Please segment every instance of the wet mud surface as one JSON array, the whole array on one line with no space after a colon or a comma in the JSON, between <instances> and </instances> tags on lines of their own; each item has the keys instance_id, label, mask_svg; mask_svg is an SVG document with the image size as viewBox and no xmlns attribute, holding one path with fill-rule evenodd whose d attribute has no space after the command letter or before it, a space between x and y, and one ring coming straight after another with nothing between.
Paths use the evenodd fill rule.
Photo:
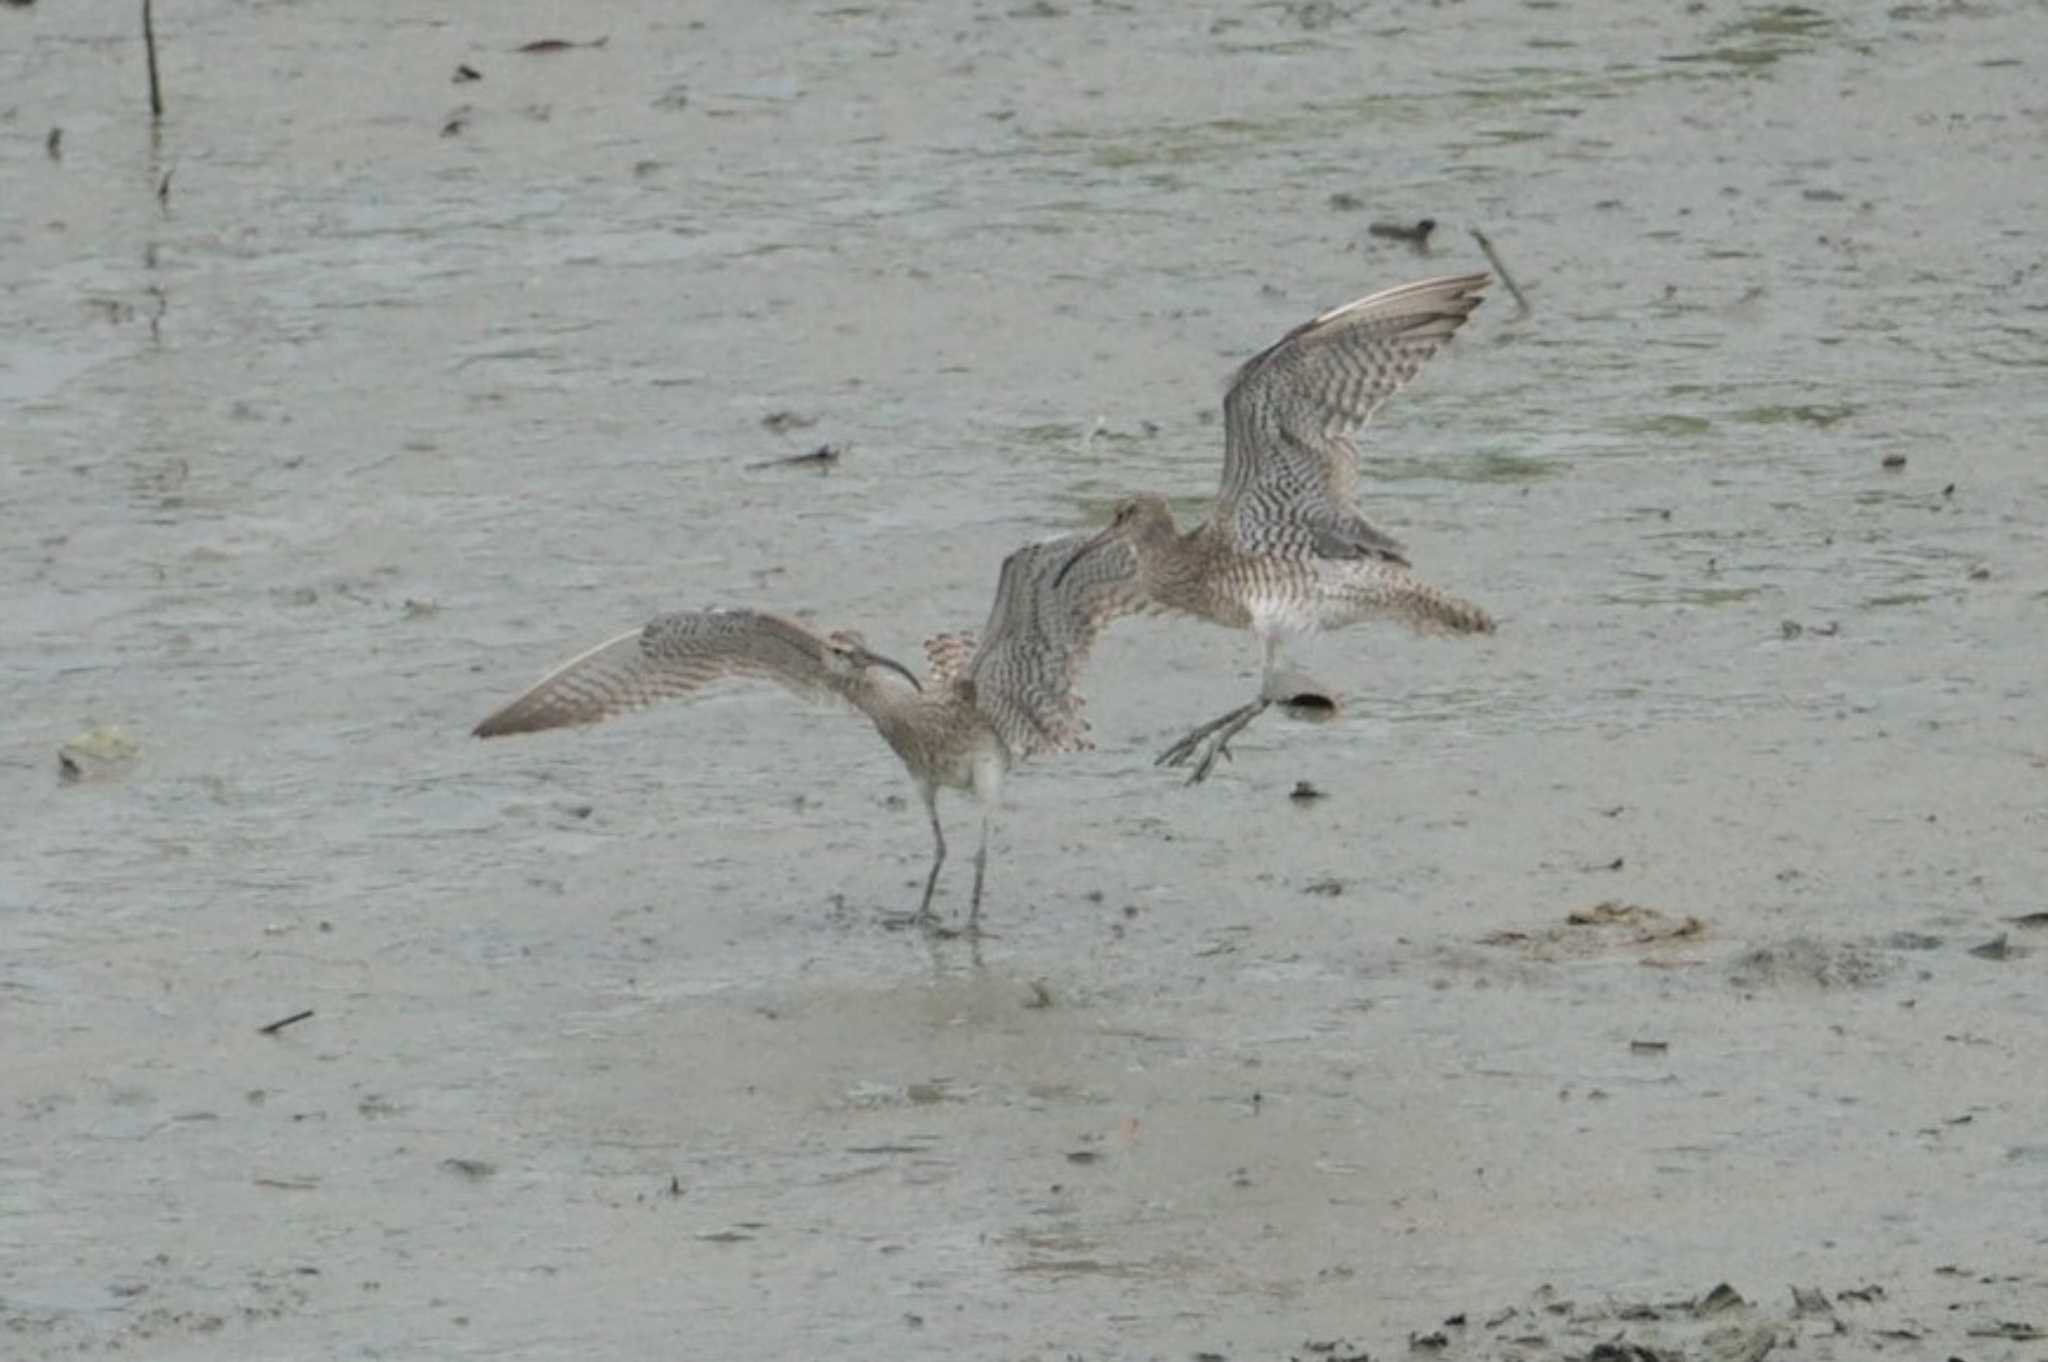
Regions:
<instances>
[{"instance_id":1,"label":"wet mud surface","mask_svg":"<svg viewBox=\"0 0 2048 1362\"><path fill-rule=\"evenodd\" d=\"M2046 271L2039 6L1108 5L496 6L466 14L222 1L159 7L167 119L153 142L132 10L46 3L0 11L0 702L0 1355L17 1356L1372 1358L2048 1358L2048 1090L2040 1079L2048 963ZM1498 635L1453 643L1364 628L1319 641L1298 660L1346 693L1332 723L1261 719L1198 790L1150 763L1184 729L1251 697L1259 659L1248 637L1162 619L1110 633L1086 682L1098 751L1015 773L995 832L981 950L879 927L920 888L930 843L896 763L860 721L745 689L587 731L480 745L467 728L558 659L666 607L766 606L913 658L927 633L979 626L1006 548L1093 521L1140 488L1198 514L1221 465L1215 405L1231 366L1319 309L1412 276L1482 267L1480 228L1529 299L1495 295L1366 439L1363 496L1426 576L1497 614ZM964 909L966 856L948 867L940 907Z\"/></svg>"}]
</instances>

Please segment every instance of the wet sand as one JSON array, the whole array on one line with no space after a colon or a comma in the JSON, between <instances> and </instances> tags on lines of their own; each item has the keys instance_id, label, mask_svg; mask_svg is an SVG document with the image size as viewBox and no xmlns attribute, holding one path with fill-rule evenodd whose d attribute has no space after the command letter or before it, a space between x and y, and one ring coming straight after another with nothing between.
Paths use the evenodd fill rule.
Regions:
<instances>
[{"instance_id":1,"label":"wet sand","mask_svg":"<svg viewBox=\"0 0 2048 1362\"><path fill-rule=\"evenodd\" d=\"M46 4L0 12L1 655L0 806L0 1355L21 1356L1324 1358L2042 1356L2048 1317L2048 1089L2040 1082L2048 836L2044 198L2036 6L1580 8L1097 5L496 7L423 21L413 7L180 4L157 14L169 114L153 142L131 10ZM994 842L982 955L877 925L915 900L929 843L898 766L859 720L740 690L586 732L480 745L466 729L558 658L659 609L729 602L794 611L911 659L926 633L980 624L1006 547L1091 521L1139 487L1197 514L1221 463L1214 407L1231 366L1316 310L1406 278L1483 266L1470 227L1493 239L1535 308L1496 296L1369 433L1363 493L1426 576L1493 609L1500 634L1469 644L1353 629L1301 658L1350 697L1336 724L1258 723L1198 790L1149 764L1173 736L1251 694L1258 657L1247 636L1155 619L1119 626L1086 681L1099 750L1015 775ZM1426 257L1368 224L1436 218ZM830 472L752 464L842 444ZM964 855L940 907L964 908Z\"/></svg>"}]
</instances>

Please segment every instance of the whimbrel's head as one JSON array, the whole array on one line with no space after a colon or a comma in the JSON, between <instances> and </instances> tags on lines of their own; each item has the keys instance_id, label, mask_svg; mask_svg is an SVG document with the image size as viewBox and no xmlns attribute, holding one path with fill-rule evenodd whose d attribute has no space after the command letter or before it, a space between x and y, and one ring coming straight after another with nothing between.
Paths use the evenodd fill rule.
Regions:
<instances>
[{"instance_id":1,"label":"whimbrel's head","mask_svg":"<svg viewBox=\"0 0 2048 1362\"><path fill-rule=\"evenodd\" d=\"M878 666L890 669L902 675L916 689L921 691L922 687L916 676L895 660L869 650L861 634L848 630L832 632L827 638L827 665L842 675L852 677L869 667Z\"/></svg>"},{"instance_id":2,"label":"whimbrel's head","mask_svg":"<svg viewBox=\"0 0 2048 1362\"><path fill-rule=\"evenodd\" d=\"M1165 498L1149 493L1127 498L1118 503L1107 526L1076 549L1056 574L1053 585L1056 589L1076 566L1096 551L1115 545L1130 545L1138 550L1141 572L1147 548L1178 537L1179 531Z\"/></svg>"}]
</instances>

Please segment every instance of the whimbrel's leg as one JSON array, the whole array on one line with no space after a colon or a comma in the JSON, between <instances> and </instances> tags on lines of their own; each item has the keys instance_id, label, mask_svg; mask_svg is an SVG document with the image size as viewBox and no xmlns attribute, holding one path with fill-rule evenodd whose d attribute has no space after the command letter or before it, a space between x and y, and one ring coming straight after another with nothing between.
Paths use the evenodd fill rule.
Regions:
<instances>
[{"instance_id":1,"label":"whimbrel's leg","mask_svg":"<svg viewBox=\"0 0 2048 1362\"><path fill-rule=\"evenodd\" d=\"M969 914L965 931L971 935L979 935L978 921L986 866L990 820L990 815L985 813L982 819L980 841L975 857L975 873Z\"/></svg>"},{"instance_id":2,"label":"whimbrel's leg","mask_svg":"<svg viewBox=\"0 0 2048 1362\"><path fill-rule=\"evenodd\" d=\"M922 790L934 839L934 855L918 910L914 913L886 913L882 915L883 925L893 928L918 926L932 932L938 929L939 921L931 906L938 878L946 856L946 846L936 804L936 789Z\"/></svg>"},{"instance_id":3,"label":"whimbrel's leg","mask_svg":"<svg viewBox=\"0 0 2048 1362\"><path fill-rule=\"evenodd\" d=\"M1230 757L1229 742L1275 702L1289 707L1310 703L1333 714L1337 703L1330 689L1303 673L1282 664L1282 638L1269 635L1261 637L1265 661L1259 698L1193 730L1156 759L1155 765L1181 766L1207 741L1188 783L1200 783L1210 773L1219 757Z\"/></svg>"},{"instance_id":4,"label":"whimbrel's leg","mask_svg":"<svg viewBox=\"0 0 2048 1362\"><path fill-rule=\"evenodd\" d=\"M1263 696L1193 730L1160 755L1154 765L1181 766L1207 741L1207 746L1190 777L1189 784L1198 783L1206 778L1219 757L1229 755L1228 742L1267 709L1273 701Z\"/></svg>"},{"instance_id":5,"label":"whimbrel's leg","mask_svg":"<svg viewBox=\"0 0 2048 1362\"><path fill-rule=\"evenodd\" d=\"M927 925L935 924L937 920L931 906L937 881L946 856L946 846L936 804L936 791L926 791L925 798L935 843L934 859L926 883L916 920Z\"/></svg>"}]
</instances>

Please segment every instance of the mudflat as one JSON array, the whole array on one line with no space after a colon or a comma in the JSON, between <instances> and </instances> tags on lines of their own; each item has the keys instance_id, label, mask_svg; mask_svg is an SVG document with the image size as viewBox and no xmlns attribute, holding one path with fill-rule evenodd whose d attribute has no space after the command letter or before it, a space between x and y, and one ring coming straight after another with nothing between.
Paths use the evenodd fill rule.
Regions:
<instances>
[{"instance_id":1,"label":"mudflat","mask_svg":"<svg viewBox=\"0 0 2048 1362\"><path fill-rule=\"evenodd\" d=\"M0 1353L8 1357L1441 1358L2041 1358L2048 1321L2048 992L2048 583L2038 6L1456 5L537 5L164 3L155 15L167 114L153 135L134 9L46 3L0 11L0 1054ZM898 765L860 720L743 688L585 731L479 744L468 727L560 658L665 608L776 608L913 661L926 634L979 626L1010 546L1101 522L1119 495L1149 489L1198 516L1222 461L1216 401L1233 366L1318 310L1406 279L1486 267L1469 229L1484 231L1531 305L1502 288L1362 439L1364 504L1429 578L1491 609L1498 634L1451 642L1362 627L1320 640L1298 660L1347 694L1336 723L1260 722L1202 787L1151 766L1156 751L1257 684L1250 637L1163 618L1122 622L1085 679L1098 750L1015 773L996 833L980 949L880 927L916 899L930 843ZM946 912L965 902L964 856L940 884Z\"/></svg>"}]
</instances>

